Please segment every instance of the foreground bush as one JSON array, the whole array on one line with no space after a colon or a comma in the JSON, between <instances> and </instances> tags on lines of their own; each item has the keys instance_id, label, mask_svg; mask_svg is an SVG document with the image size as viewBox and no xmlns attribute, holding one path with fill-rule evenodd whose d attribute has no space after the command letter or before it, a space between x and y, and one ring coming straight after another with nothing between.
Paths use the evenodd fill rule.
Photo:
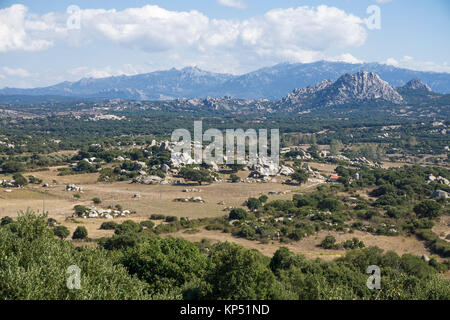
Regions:
<instances>
[{"instance_id":1,"label":"foreground bush","mask_svg":"<svg viewBox=\"0 0 450 320\"><path fill-rule=\"evenodd\" d=\"M129 275L124 267L116 264L107 251L96 249L77 249L69 242L62 242L54 238L52 230L47 226L47 216L38 216L31 212L20 213L16 222L0 227L0 299L12 300L27 299L33 300L37 299L54 300L79 299L95 300L100 299L145 299L150 297L145 292L146 284ZM66 273L68 266L77 265L81 270L81 290L68 290L67 285L67 278L71 275Z\"/></svg>"}]
</instances>

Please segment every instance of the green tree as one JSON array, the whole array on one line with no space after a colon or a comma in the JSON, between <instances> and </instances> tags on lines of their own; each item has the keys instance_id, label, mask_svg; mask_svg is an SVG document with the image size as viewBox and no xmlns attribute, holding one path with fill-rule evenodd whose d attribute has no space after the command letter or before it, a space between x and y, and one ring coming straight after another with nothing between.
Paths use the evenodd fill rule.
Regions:
<instances>
[{"instance_id":1,"label":"green tree","mask_svg":"<svg viewBox=\"0 0 450 320\"><path fill-rule=\"evenodd\" d=\"M209 171L204 169L198 169L198 170L190 168L185 167L180 170L180 176L184 178L185 180L198 182L199 185L202 185L203 182L212 183L213 179Z\"/></svg>"},{"instance_id":2,"label":"green tree","mask_svg":"<svg viewBox=\"0 0 450 320\"><path fill-rule=\"evenodd\" d=\"M332 139L331 143L330 144L330 154L334 156L339 154L339 153L343 148L344 147L341 141L336 139Z\"/></svg>"},{"instance_id":3,"label":"green tree","mask_svg":"<svg viewBox=\"0 0 450 320\"><path fill-rule=\"evenodd\" d=\"M125 252L122 262L129 272L136 275L141 279L147 282L154 292L159 293L174 290L179 290L184 284L197 278L202 278L207 265L207 259L194 244L182 239L166 238L168 239L156 238L152 238Z\"/></svg>"},{"instance_id":4,"label":"green tree","mask_svg":"<svg viewBox=\"0 0 450 320\"><path fill-rule=\"evenodd\" d=\"M12 161L8 161L2 164L2 168L3 172L8 173L12 173L21 172L25 170L25 166L20 162L15 161L11 160Z\"/></svg>"},{"instance_id":5,"label":"green tree","mask_svg":"<svg viewBox=\"0 0 450 320\"><path fill-rule=\"evenodd\" d=\"M244 220L248 218L248 214L247 211L241 208L235 208L231 210L229 214L229 219L232 220Z\"/></svg>"},{"instance_id":6,"label":"green tree","mask_svg":"<svg viewBox=\"0 0 450 320\"><path fill-rule=\"evenodd\" d=\"M308 180L309 174L306 170L302 169L298 169L291 175L291 179L295 181L299 184L302 184L307 182Z\"/></svg>"},{"instance_id":7,"label":"green tree","mask_svg":"<svg viewBox=\"0 0 450 320\"><path fill-rule=\"evenodd\" d=\"M67 227L60 225L61 226L56 226L53 230L54 234L61 239L63 239L67 238L70 234L70 232Z\"/></svg>"},{"instance_id":8,"label":"green tree","mask_svg":"<svg viewBox=\"0 0 450 320\"><path fill-rule=\"evenodd\" d=\"M414 211L419 217L424 218L431 218L429 219L435 218L439 216L442 208L441 204L433 200L424 200L418 204L414 207Z\"/></svg>"},{"instance_id":9,"label":"green tree","mask_svg":"<svg viewBox=\"0 0 450 320\"><path fill-rule=\"evenodd\" d=\"M7 227L0 227L0 283L5 285L0 285L0 298L7 300L104 300L151 299L146 292L147 284L129 275L124 267L118 263L109 252L96 248L75 248L71 242L56 239L52 230L48 225L46 215L37 215L33 211L20 212L13 228ZM81 269L81 290L71 290L67 287L68 267L75 265Z\"/></svg>"},{"instance_id":10,"label":"green tree","mask_svg":"<svg viewBox=\"0 0 450 320\"><path fill-rule=\"evenodd\" d=\"M24 186L28 184L28 182L26 178L21 174L19 173L15 173L13 176L13 178L17 186Z\"/></svg>"},{"instance_id":11,"label":"green tree","mask_svg":"<svg viewBox=\"0 0 450 320\"><path fill-rule=\"evenodd\" d=\"M82 240L86 239L88 235L88 233L87 229L83 226L78 226L74 232L72 236L72 239L77 240L77 239Z\"/></svg>"},{"instance_id":12,"label":"green tree","mask_svg":"<svg viewBox=\"0 0 450 320\"><path fill-rule=\"evenodd\" d=\"M245 203L246 206L252 211L256 210L261 207L261 201L259 199L255 198L249 198Z\"/></svg>"},{"instance_id":13,"label":"green tree","mask_svg":"<svg viewBox=\"0 0 450 320\"><path fill-rule=\"evenodd\" d=\"M205 298L212 299L239 300L259 300L270 299L274 293L275 277L265 262L263 256L255 250L249 250L237 245L226 242L215 245L212 249L210 256L211 265L206 275L206 281L208 285L208 292Z\"/></svg>"}]
</instances>

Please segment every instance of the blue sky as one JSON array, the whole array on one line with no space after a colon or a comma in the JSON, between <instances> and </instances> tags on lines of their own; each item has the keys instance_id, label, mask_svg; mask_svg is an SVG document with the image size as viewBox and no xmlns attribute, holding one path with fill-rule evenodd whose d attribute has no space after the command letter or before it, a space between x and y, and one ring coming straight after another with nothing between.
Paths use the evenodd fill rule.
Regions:
<instances>
[{"instance_id":1,"label":"blue sky","mask_svg":"<svg viewBox=\"0 0 450 320\"><path fill-rule=\"evenodd\" d=\"M51 85L65 80L74 81L84 77L101 77L125 74L130 75L175 67L196 66L209 71L240 74L282 62L310 62L320 60L359 62L378 62L411 69L441 72L450 72L450 2L446 0L338 0L334 1L314 0L274 0L175 0L153 1L144 0L122 1L110 0L0 1L0 87L31 87ZM365 20L371 16L366 10L375 4L380 10L380 29L373 29ZM82 10L71 14L66 11L72 4Z\"/></svg>"}]
</instances>

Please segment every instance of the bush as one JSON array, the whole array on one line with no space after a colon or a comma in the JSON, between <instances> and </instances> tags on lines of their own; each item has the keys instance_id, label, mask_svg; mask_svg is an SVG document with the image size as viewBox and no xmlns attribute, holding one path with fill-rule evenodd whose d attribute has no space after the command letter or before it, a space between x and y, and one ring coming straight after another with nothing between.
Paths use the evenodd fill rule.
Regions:
<instances>
[{"instance_id":1,"label":"bush","mask_svg":"<svg viewBox=\"0 0 450 320\"><path fill-rule=\"evenodd\" d=\"M232 183L236 183L240 181L241 179L235 174L231 174L230 177Z\"/></svg>"},{"instance_id":2,"label":"bush","mask_svg":"<svg viewBox=\"0 0 450 320\"><path fill-rule=\"evenodd\" d=\"M241 208L234 208L236 209L232 209L229 215L229 219L232 220L244 220L248 218L248 214L247 211Z\"/></svg>"},{"instance_id":3,"label":"bush","mask_svg":"<svg viewBox=\"0 0 450 320\"><path fill-rule=\"evenodd\" d=\"M62 226L56 226L53 230L54 234L61 239L63 239L67 238L70 234L70 232L67 227L60 225Z\"/></svg>"},{"instance_id":4,"label":"bush","mask_svg":"<svg viewBox=\"0 0 450 320\"><path fill-rule=\"evenodd\" d=\"M142 231L143 229L141 225L131 220L127 220L121 224L116 226L115 230L115 234L120 235L120 234L131 233L138 233Z\"/></svg>"},{"instance_id":5,"label":"bush","mask_svg":"<svg viewBox=\"0 0 450 320\"><path fill-rule=\"evenodd\" d=\"M82 240L87 239L88 233L87 229L83 226L78 226L74 232L72 236L72 239L77 240Z\"/></svg>"},{"instance_id":6,"label":"bush","mask_svg":"<svg viewBox=\"0 0 450 320\"><path fill-rule=\"evenodd\" d=\"M305 170L303 169L299 169L291 175L291 179L295 181L299 184L305 183L307 182L309 177L309 173Z\"/></svg>"},{"instance_id":7,"label":"bush","mask_svg":"<svg viewBox=\"0 0 450 320\"><path fill-rule=\"evenodd\" d=\"M155 225L155 223L151 221L143 221L139 223L141 224L140 225L143 227L147 227L145 228L152 230Z\"/></svg>"},{"instance_id":8,"label":"bush","mask_svg":"<svg viewBox=\"0 0 450 320\"><path fill-rule=\"evenodd\" d=\"M325 210L336 211L341 208L341 204L337 199L331 198L326 198L324 199L318 203L318 208L322 210Z\"/></svg>"},{"instance_id":9,"label":"bush","mask_svg":"<svg viewBox=\"0 0 450 320\"><path fill-rule=\"evenodd\" d=\"M256 232L255 229L249 226L243 225L238 233L238 236L242 237L249 240L253 240L255 236Z\"/></svg>"},{"instance_id":10,"label":"bush","mask_svg":"<svg viewBox=\"0 0 450 320\"><path fill-rule=\"evenodd\" d=\"M17 173L13 175L13 178L16 184L16 185L20 186L24 186L28 184L28 180L21 174L19 173Z\"/></svg>"},{"instance_id":11,"label":"bush","mask_svg":"<svg viewBox=\"0 0 450 320\"><path fill-rule=\"evenodd\" d=\"M165 219L165 215L159 214L152 214L150 218L152 220L163 220Z\"/></svg>"},{"instance_id":12,"label":"bush","mask_svg":"<svg viewBox=\"0 0 450 320\"><path fill-rule=\"evenodd\" d=\"M261 201L259 199L253 198L249 198L245 203L245 204L249 209L249 210L253 211L261 207Z\"/></svg>"},{"instance_id":13,"label":"bush","mask_svg":"<svg viewBox=\"0 0 450 320\"><path fill-rule=\"evenodd\" d=\"M0 222L1 227L2 226L7 225L13 223L13 219L11 217L7 216L6 216L2 218Z\"/></svg>"},{"instance_id":14,"label":"bush","mask_svg":"<svg viewBox=\"0 0 450 320\"><path fill-rule=\"evenodd\" d=\"M262 203L266 203L268 200L268 196L266 195L262 195L259 197L259 201Z\"/></svg>"},{"instance_id":15,"label":"bush","mask_svg":"<svg viewBox=\"0 0 450 320\"><path fill-rule=\"evenodd\" d=\"M424 200L418 204L414 207L414 211L419 217L424 218L429 218L431 219L439 216L441 211L442 205L435 201L431 200Z\"/></svg>"},{"instance_id":16,"label":"bush","mask_svg":"<svg viewBox=\"0 0 450 320\"><path fill-rule=\"evenodd\" d=\"M363 248L365 247L364 243L357 238L356 237L350 240L346 240L342 245L344 249L354 249Z\"/></svg>"},{"instance_id":17,"label":"bush","mask_svg":"<svg viewBox=\"0 0 450 320\"><path fill-rule=\"evenodd\" d=\"M111 221L106 221L108 222L103 222L100 227L101 230L113 230L119 225L115 222Z\"/></svg>"},{"instance_id":18,"label":"bush","mask_svg":"<svg viewBox=\"0 0 450 320\"><path fill-rule=\"evenodd\" d=\"M321 242L319 246L325 249L338 249L338 245L336 243L336 239L334 236L330 235L327 235L324 240Z\"/></svg>"},{"instance_id":19,"label":"bush","mask_svg":"<svg viewBox=\"0 0 450 320\"><path fill-rule=\"evenodd\" d=\"M76 205L74 208L75 214L79 217L80 217L87 213L88 209L84 206L80 205Z\"/></svg>"},{"instance_id":20,"label":"bush","mask_svg":"<svg viewBox=\"0 0 450 320\"><path fill-rule=\"evenodd\" d=\"M174 216L168 216L165 218L165 222L169 222L167 223L178 221L178 217Z\"/></svg>"},{"instance_id":21,"label":"bush","mask_svg":"<svg viewBox=\"0 0 450 320\"><path fill-rule=\"evenodd\" d=\"M97 197L93 198L92 200L95 205L101 204L102 203L101 199L100 199Z\"/></svg>"},{"instance_id":22,"label":"bush","mask_svg":"<svg viewBox=\"0 0 450 320\"><path fill-rule=\"evenodd\" d=\"M142 242L142 239L139 234L135 233L124 233L126 234L114 235L113 237L99 241L99 245L103 247L104 249L109 250L119 250L129 248L134 248L138 243Z\"/></svg>"}]
</instances>

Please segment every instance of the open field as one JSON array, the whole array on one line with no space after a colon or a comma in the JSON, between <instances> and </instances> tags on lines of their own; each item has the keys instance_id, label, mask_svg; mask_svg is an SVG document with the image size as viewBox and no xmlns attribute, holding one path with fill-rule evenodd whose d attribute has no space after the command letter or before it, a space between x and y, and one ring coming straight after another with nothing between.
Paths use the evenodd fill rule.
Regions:
<instances>
[{"instance_id":1,"label":"open field","mask_svg":"<svg viewBox=\"0 0 450 320\"><path fill-rule=\"evenodd\" d=\"M202 230L195 234L187 234L182 231L167 236L180 237L190 241L200 241L203 239L207 239L213 242L226 241L239 244L250 249L256 249L268 257L272 257L275 252L282 246L289 248L289 250L295 253L300 253L311 259L320 258L324 260L331 260L345 255L345 250L326 250L318 247L321 241L328 235L333 235L339 243L355 237L364 242L367 247L376 246L386 251L392 250L401 255L405 253L411 253L420 256L424 254L431 255L429 251L422 242L414 237L407 237L399 236L395 237L375 235L359 231L356 231L351 234L331 231L321 231L300 241L288 244L284 244L277 242L271 242L264 244L254 241L234 237L229 234L215 231Z\"/></svg>"},{"instance_id":2,"label":"open field","mask_svg":"<svg viewBox=\"0 0 450 320\"><path fill-rule=\"evenodd\" d=\"M75 205L93 205L92 198L97 197L102 200L102 204L96 206L105 208L119 204L125 209L136 212L128 217L114 220L119 223L129 219L138 222L147 220L151 214L162 214L168 216L186 217L191 218L220 217L226 215L225 207L240 207L246 199L274 191L285 193L280 195L270 195L270 200L281 199L292 199L292 193L313 191L318 183L308 183L299 187L282 184L282 179L278 177L277 182L261 183L232 183L222 182L194 187L202 192L182 192L186 188L191 189L195 186L175 185L145 185L126 182L102 183L98 182L98 173L88 174L58 176L57 166L47 171L34 172L33 175L50 185L44 188L40 185L30 185L21 189L12 189L10 193L0 191L0 216L17 216L17 212L28 208L41 212L45 208L49 216L68 227L71 233L80 225L86 226L90 238L95 239L112 236L113 231L99 229L105 219L70 219ZM318 258L329 260L342 256L346 250L325 250L317 246L327 234L333 235L339 243L357 236L367 246L378 246L386 251L392 250L401 255L406 252L418 255L432 255L422 242L414 237L398 236L394 237L375 235L357 230L351 234L332 231L323 231L297 242L286 244L276 242L262 243L232 236L226 233L201 229L198 233L188 234L181 231L166 236L181 237L190 241L199 241L205 238L213 242L226 241L237 243L247 248L258 250L267 256L271 256L280 246L285 246L295 253L301 253L310 258ZM448 233L449 217L444 215L432 230L444 238ZM310 163L310 167L318 169L324 176L335 171L336 165L317 163ZM64 187L70 183L83 187L79 200L73 196L78 192L67 192ZM173 202L177 198L187 198L200 196L206 203L191 203ZM364 198L368 198L369 187L360 192ZM237 174L242 178L248 177L248 171L242 171ZM134 198L138 193L141 198Z\"/></svg>"}]
</instances>

